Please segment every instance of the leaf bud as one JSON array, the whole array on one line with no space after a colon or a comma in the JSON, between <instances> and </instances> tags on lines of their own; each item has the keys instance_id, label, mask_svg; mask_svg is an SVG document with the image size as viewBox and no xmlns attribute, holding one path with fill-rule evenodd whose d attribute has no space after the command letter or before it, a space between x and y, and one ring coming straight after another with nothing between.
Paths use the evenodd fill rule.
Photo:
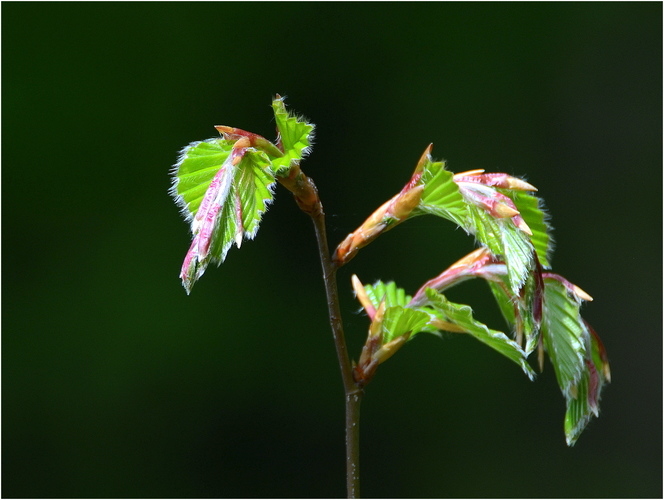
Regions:
<instances>
[{"instance_id":1,"label":"leaf bud","mask_svg":"<svg viewBox=\"0 0 664 500\"><path fill-rule=\"evenodd\" d=\"M403 194L398 196L394 201L393 205L391 208L391 214L397 219L402 220L408 217L415 208L419 205L423 191L425 186L422 184L407 191Z\"/></svg>"}]
</instances>

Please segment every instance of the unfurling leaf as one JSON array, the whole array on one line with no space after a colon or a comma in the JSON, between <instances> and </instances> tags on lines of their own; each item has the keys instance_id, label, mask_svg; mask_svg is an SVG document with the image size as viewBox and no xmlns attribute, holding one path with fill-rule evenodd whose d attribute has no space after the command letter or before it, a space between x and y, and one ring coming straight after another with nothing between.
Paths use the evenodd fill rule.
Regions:
<instances>
[{"instance_id":1,"label":"unfurling leaf","mask_svg":"<svg viewBox=\"0 0 664 500\"><path fill-rule=\"evenodd\" d=\"M257 232L262 215L272 200L275 180L269 169L270 162L266 154L253 148L236 148L228 140L220 140L195 143L184 150L177 166L177 182L173 188L176 199L190 219L193 241L182 267L180 276L188 293L197 279L201 277L210 262L223 263L229 248L235 243L239 248L244 238L252 239Z\"/></svg>"},{"instance_id":2,"label":"unfurling leaf","mask_svg":"<svg viewBox=\"0 0 664 500\"><path fill-rule=\"evenodd\" d=\"M535 265L533 258L534 248L530 238L532 232L517 209L510 197L498 191L497 186L510 189L531 190L535 188L521 180L504 174L482 174L482 170L457 174L453 177L459 187L461 194L468 203L469 219L466 229L471 233L496 256L502 258L507 266L510 287L515 294L519 292Z\"/></svg>"},{"instance_id":3,"label":"unfurling leaf","mask_svg":"<svg viewBox=\"0 0 664 500\"><path fill-rule=\"evenodd\" d=\"M453 264L441 274L434 278L428 281L418 290L410 304L411 306L422 305L427 301L426 289L430 288L441 292L459 283L473 278L480 277L492 282L496 281L500 282L507 274L507 266L490 253L488 249L484 247L480 247Z\"/></svg>"},{"instance_id":4,"label":"unfurling leaf","mask_svg":"<svg viewBox=\"0 0 664 500\"><path fill-rule=\"evenodd\" d=\"M307 180L299 169L299 161L310 151L313 126L289 115L282 100L278 95L273 104L279 139L276 145L259 135L232 127L215 126L223 137L192 143L182 150L178 161L172 170L173 182L170 192L191 226L193 240L184 260L180 275L188 294L195 282L202 276L210 262L223 263L229 248L235 243L239 248L244 238L252 239L256 235L262 215L272 200L275 181L279 179L288 189L303 191L301 184Z\"/></svg>"},{"instance_id":5,"label":"unfurling leaf","mask_svg":"<svg viewBox=\"0 0 664 500\"><path fill-rule=\"evenodd\" d=\"M542 316L543 284L540 270L537 266L528 276L518 293L514 293L507 279L496 279L487 281L505 319L509 325L513 327L516 342L524 347L526 355L530 355L540 344L540 327Z\"/></svg>"},{"instance_id":6,"label":"unfurling leaf","mask_svg":"<svg viewBox=\"0 0 664 500\"><path fill-rule=\"evenodd\" d=\"M293 162L298 162L308 155L312 148L314 133L314 125L301 118L296 117L290 114L286 109L283 98L277 95L272 104L278 133L277 146L283 151L284 156L273 160L273 171L278 175L286 175Z\"/></svg>"},{"instance_id":7,"label":"unfurling leaf","mask_svg":"<svg viewBox=\"0 0 664 500\"><path fill-rule=\"evenodd\" d=\"M580 316L580 306L587 294L571 283L557 275L544 273L544 312L542 324L542 331L544 346L554 367L557 380L567 404L564 428L568 445L572 447L592 417L598 416L600 395L604 384L610 382L610 370L606 353L598 336Z\"/></svg>"},{"instance_id":8,"label":"unfurling leaf","mask_svg":"<svg viewBox=\"0 0 664 500\"><path fill-rule=\"evenodd\" d=\"M550 233L552 228L548 222L549 217L542 207L543 203L541 199L537 197L522 191L515 191L499 190L511 199L525 222L530 229L531 233L530 239L536 251L539 261L544 269L550 268L551 255L553 251L553 239Z\"/></svg>"},{"instance_id":9,"label":"unfurling leaf","mask_svg":"<svg viewBox=\"0 0 664 500\"><path fill-rule=\"evenodd\" d=\"M372 379L378 365L388 359L411 338L425 328L430 318L428 314L418 310L406 307L410 297L406 295L403 289L397 288L393 282L388 283L378 282L376 284L363 286L357 277L353 276L353 285L359 300L372 321L369 330L368 335L359 360L353 370L355 380L360 386L364 386Z\"/></svg>"},{"instance_id":10,"label":"unfurling leaf","mask_svg":"<svg viewBox=\"0 0 664 500\"><path fill-rule=\"evenodd\" d=\"M358 279L354 275L353 284L358 298L372 320L367 340L360 361L355 370L356 376L366 384L371 379L377 365L389 357L402 345L420 332L438 333L442 331L469 334L496 350L518 364L532 380L534 373L526 361L525 353L516 343L501 332L493 330L473 318L472 311L469 306L449 302L443 295L431 288L423 287L414 299L409 296L392 282L386 283L379 281L373 285L362 286ZM436 279L426 283L434 283ZM457 265L458 270L462 265Z\"/></svg>"},{"instance_id":11,"label":"unfurling leaf","mask_svg":"<svg viewBox=\"0 0 664 500\"><path fill-rule=\"evenodd\" d=\"M357 230L347 236L336 249L333 259L338 266L350 261L358 251L379 236L407 219L421 215L430 214L450 220L471 234L496 257L502 259L507 266L507 273L510 289L517 295L536 266L534 255L541 253L541 261L548 265L547 254L550 250L550 241L544 216L535 197L525 193L537 189L523 180L502 173L484 174L482 170L454 174L445 169L445 163L431 161L431 144L420 159L409 181L400 192L374 212ZM526 219L534 225L535 233L530 227ZM520 213L517 201L524 210L524 214Z\"/></svg>"},{"instance_id":12,"label":"unfurling leaf","mask_svg":"<svg viewBox=\"0 0 664 500\"><path fill-rule=\"evenodd\" d=\"M419 181L424 187L420 203L412 216L427 214L433 215L447 219L462 227L466 226L468 216L467 205L460 192L458 185L454 182L453 173L445 169L445 162L433 162L430 153L433 146L429 145L419 162L414 175L420 175Z\"/></svg>"}]
</instances>

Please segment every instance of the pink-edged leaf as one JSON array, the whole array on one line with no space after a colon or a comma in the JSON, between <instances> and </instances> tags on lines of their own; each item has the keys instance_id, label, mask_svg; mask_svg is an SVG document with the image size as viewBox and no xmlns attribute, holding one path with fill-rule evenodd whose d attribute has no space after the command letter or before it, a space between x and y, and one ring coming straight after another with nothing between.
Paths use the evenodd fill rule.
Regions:
<instances>
[{"instance_id":1,"label":"pink-edged leaf","mask_svg":"<svg viewBox=\"0 0 664 500\"><path fill-rule=\"evenodd\" d=\"M210 262L222 263L230 247L235 243L239 248L244 237L251 239L255 236L262 216L272 199L275 180L270 161L265 152L252 146L251 140L260 141L242 134L238 134L236 143L229 139L222 139L194 143L184 150L176 167L174 184L171 191L191 222L192 244L185 257L180 276L188 294L194 283L202 276ZM230 133L230 138L237 138Z\"/></svg>"}]
</instances>

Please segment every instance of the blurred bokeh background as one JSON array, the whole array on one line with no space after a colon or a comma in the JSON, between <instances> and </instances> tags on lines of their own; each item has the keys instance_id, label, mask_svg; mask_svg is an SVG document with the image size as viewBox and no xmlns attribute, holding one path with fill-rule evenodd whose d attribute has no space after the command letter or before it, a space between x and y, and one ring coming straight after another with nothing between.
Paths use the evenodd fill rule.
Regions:
<instances>
[{"instance_id":1,"label":"blurred bokeh background","mask_svg":"<svg viewBox=\"0 0 664 500\"><path fill-rule=\"evenodd\" d=\"M555 228L554 270L581 286L595 298L583 311L608 348L614 381L604 392L601 418L593 420L574 448L566 447L563 432L564 403L550 365L533 384L510 362L469 337L419 337L379 369L362 406L362 495L369 497L662 497L662 4L657 3L4 3L2 15L2 497L339 497L345 494L342 386L327 320L324 292L311 224L281 187L256 239L230 251L225 265L210 269L187 297L177 276L189 242L188 229L168 195L170 167L185 144L217 135L213 124L233 125L273 138L272 95L287 95L287 106L317 123L317 144L302 168L317 182L328 217L331 244L336 244L375 208L402 188L424 148L433 141L435 155L455 171L481 168L526 176L545 200ZM350 278L393 280L411 292L474 247L472 239L446 222L423 216L378 239L339 273L350 353L357 358L369 325L351 294ZM450 299L471 304L480 319L497 328L505 328L485 284L468 282L450 292Z\"/></svg>"}]
</instances>

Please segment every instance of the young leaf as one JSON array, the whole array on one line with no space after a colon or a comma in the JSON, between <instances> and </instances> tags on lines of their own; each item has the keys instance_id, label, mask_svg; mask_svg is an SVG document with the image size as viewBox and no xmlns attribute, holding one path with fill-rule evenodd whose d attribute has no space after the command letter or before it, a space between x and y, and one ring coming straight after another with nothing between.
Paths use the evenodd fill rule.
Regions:
<instances>
[{"instance_id":1,"label":"young leaf","mask_svg":"<svg viewBox=\"0 0 664 500\"><path fill-rule=\"evenodd\" d=\"M468 208L470 216L470 224L469 231L496 256L501 257L506 262L510 286L513 292L517 294L523 285L529 273L534 268L533 253L533 247L528 234L518 228L510 218L496 218L493 214L470 202Z\"/></svg>"},{"instance_id":2,"label":"young leaf","mask_svg":"<svg viewBox=\"0 0 664 500\"><path fill-rule=\"evenodd\" d=\"M518 344L509 338L503 333L489 328L484 324L474 319L471 307L467 305L456 304L447 300L445 296L432 289L427 289L426 293L433 313L437 318L447 323L455 324L474 337L505 356L520 366L524 372L532 381L535 377L535 373L526 361L526 355ZM435 321L429 324L435 326Z\"/></svg>"},{"instance_id":3,"label":"young leaf","mask_svg":"<svg viewBox=\"0 0 664 500\"><path fill-rule=\"evenodd\" d=\"M412 338L418 333L422 331L430 320L430 316L424 312L400 306L394 306L386 308L383 322L383 344L386 344L403 335L408 335L408 339Z\"/></svg>"},{"instance_id":4,"label":"young leaf","mask_svg":"<svg viewBox=\"0 0 664 500\"><path fill-rule=\"evenodd\" d=\"M447 219L462 227L466 228L468 216L467 205L460 193L458 185L454 182L453 173L445 169L445 162L432 162L427 150L421 162L421 183L425 186L422 194L420 203L412 215L429 214Z\"/></svg>"},{"instance_id":5,"label":"young leaf","mask_svg":"<svg viewBox=\"0 0 664 500\"><path fill-rule=\"evenodd\" d=\"M373 310L383 308L384 314L372 318L373 322L381 321L384 338L380 342L387 343L408 332L410 338L420 331L436 333L442 330L447 331L468 333L518 364L530 378L534 379L534 373L525 360L526 356L520 347L503 333L491 329L473 318L470 306L452 303L434 289L426 288L426 300L415 301L392 282L386 283L379 281L372 285L363 286L364 293L361 301L368 300ZM365 304L365 309L369 310Z\"/></svg>"},{"instance_id":6,"label":"young leaf","mask_svg":"<svg viewBox=\"0 0 664 500\"><path fill-rule=\"evenodd\" d=\"M364 285L365 293L376 310L384 299L387 308L395 306L400 306L404 307L408 305L411 300L411 297L405 293L404 289L397 287L394 282L385 283L379 280L372 285Z\"/></svg>"},{"instance_id":7,"label":"young leaf","mask_svg":"<svg viewBox=\"0 0 664 500\"><path fill-rule=\"evenodd\" d=\"M551 234L551 227L548 221L549 217L542 207L542 199L522 191L506 190L499 190L511 199L532 233L530 238L542 267L546 269L550 268L550 261L553 250L554 242Z\"/></svg>"},{"instance_id":8,"label":"young leaf","mask_svg":"<svg viewBox=\"0 0 664 500\"><path fill-rule=\"evenodd\" d=\"M314 131L314 125L289 113L286 109L283 98L277 95L272 104L279 137L277 144L284 152L284 156L280 158L274 158L272 161L272 168L276 175L285 175L290 168L292 162L301 160L310 152L313 141Z\"/></svg>"},{"instance_id":9,"label":"young leaf","mask_svg":"<svg viewBox=\"0 0 664 500\"><path fill-rule=\"evenodd\" d=\"M385 283L381 281L378 281L372 285L364 285L364 292L374 310L379 308L381 303L384 302L385 312L382 320L384 336L382 342L387 343L400 336L408 333L412 336L421 331L429 320L429 315L406 307L411 300L411 296L407 295L403 289L396 286L394 282Z\"/></svg>"},{"instance_id":10,"label":"young leaf","mask_svg":"<svg viewBox=\"0 0 664 500\"><path fill-rule=\"evenodd\" d=\"M491 290L507 323L514 329L514 334L517 344L522 345L525 337L524 351L528 357L538 345L540 338L540 330L541 314L537 315L541 308L541 290L538 290L537 272L532 272L528 276L518 295L514 294L507 281L488 281Z\"/></svg>"},{"instance_id":11,"label":"young leaf","mask_svg":"<svg viewBox=\"0 0 664 500\"><path fill-rule=\"evenodd\" d=\"M172 171L173 181L170 193L175 199L176 204L181 208L183 215L187 221L191 221L197 210L211 182L230 154L235 141L229 141L222 138L215 138L202 141L194 142L181 150L179 158Z\"/></svg>"},{"instance_id":12,"label":"young leaf","mask_svg":"<svg viewBox=\"0 0 664 500\"><path fill-rule=\"evenodd\" d=\"M591 392L590 369L593 373L593 378L597 377L596 371L593 365L589 364L586 370L582 373L575 386L575 397L567 397L567 408L564 421L564 429L568 446L573 446L593 415L597 416L597 414L591 407L589 397Z\"/></svg>"},{"instance_id":13,"label":"young leaf","mask_svg":"<svg viewBox=\"0 0 664 500\"><path fill-rule=\"evenodd\" d=\"M585 360L588 336L579 313L580 301L569 294L563 284L553 279L545 279L544 302L544 314L542 324L542 330L544 345L553 365L559 385L564 396L569 400L574 398L577 390L577 386L585 370Z\"/></svg>"},{"instance_id":14,"label":"young leaf","mask_svg":"<svg viewBox=\"0 0 664 500\"><path fill-rule=\"evenodd\" d=\"M194 143L183 150L174 171L174 183L170 191L190 222L194 238L184 261L180 276L188 294L197 279L201 277L210 262L223 262L230 247L234 242L239 248L244 237L251 239L256 235L262 215L273 198L274 177L269 168L270 164L267 154L254 148L236 147L241 141L234 142L223 139L218 139Z\"/></svg>"},{"instance_id":15,"label":"young leaf","mask_svg":"<svg viewBox=\"0 0 664 500\"><path fill-rule=\"evenodd\" d=\"M187 221L191 222L193 241L183 263L180 276L188 294L197 279L201 277L210 262L223 262L230 247L234 243L240 248L243 238L252 239L256 234L262 215L273 198L273 189L277 174L280 182L294 193L301 207L307 206L314 211L318 205L317 193L310 181L299 169L299 162L310 150L313 131L312 125L288 114L282 99L278 96L272 103L279 136L277 147L262 136L236 128L220 125L215 127L224 137L192 143L182 150L178 161L172 170L173 182L170 192L180 207Z\"/></svg>"},{"instance_id":16,"label":"young leaf","mask_svg":"<svg viewBox=\"0 0 664 500\"><path fill-rule=\"evenodd\" d=\"M353 372L356 383L363 388L372 378L378 365L388 359L409 340L416 334L425 329L430 318L430 314L405 306L411 299L405 293L403 289L397 287L393 282L385 283L379 281L373 285L363 286L358 278L354 274L352 281L358 298L371 320L369 332L358 363L353 367Z\"/></svg>"},{"instance_id":17,"label":"young leaf","mask_svg":"<svg viewBox=\"0 0 664 500\"><path fill-rule=\"evenodd\" d=\"M592 417L598 415L600 394L604 384L610 381L610 369L604 348L598 336L581 317L579 312L582 299L589 296L560 276L544 273L544 314L542 324L542 332L544 345L553 365L557 380L567 404L564 428L568 445L572 447Z\"/></svg>"}]
</instances>

